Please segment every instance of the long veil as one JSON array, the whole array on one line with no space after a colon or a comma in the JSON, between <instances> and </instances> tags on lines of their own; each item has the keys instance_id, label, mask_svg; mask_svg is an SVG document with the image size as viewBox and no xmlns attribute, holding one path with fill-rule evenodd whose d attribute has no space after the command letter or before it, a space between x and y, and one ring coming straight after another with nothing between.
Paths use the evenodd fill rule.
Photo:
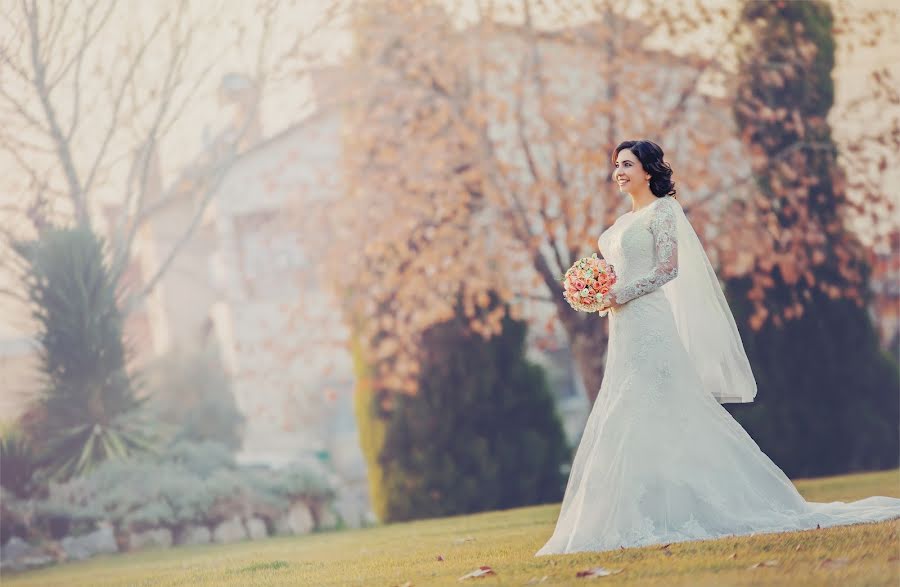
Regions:
<instances>
[{"instance_id":1,"label":"long veil","mask_svg":"<svg viewBox=\"0 0 900 587\"><path fill-rule=\"evenodd\" d=\"M677 229L678 273L676 278L661 287L672 307L679 336L701 378L704 388L721 403L741 403L752 402L756 395L757 385L732 314L716 275L701 243L677 199L673 198Z\"/></svg>"}]
</instances>

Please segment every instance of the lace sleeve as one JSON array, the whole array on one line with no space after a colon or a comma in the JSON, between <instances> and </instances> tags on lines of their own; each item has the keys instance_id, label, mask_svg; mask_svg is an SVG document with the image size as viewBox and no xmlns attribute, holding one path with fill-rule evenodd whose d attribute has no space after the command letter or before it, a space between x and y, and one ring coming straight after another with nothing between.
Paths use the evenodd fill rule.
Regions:
<instances>
[{"instance_id":1,"label":"lace sleeve","mask_svg":"<svg viewBox=\"0 0 900 587\"><path fill-rule=\"evenodd\" d=\"M650 230L654 237L656 259L652 270L649 274L627 283L616 283L610 290L611 301L617 305L624 304L635 298L656 290L676 277L678 272L677 233L675 213L670 206L670 202L660 202L650 223Z\"/></svg>"}]
</instances>

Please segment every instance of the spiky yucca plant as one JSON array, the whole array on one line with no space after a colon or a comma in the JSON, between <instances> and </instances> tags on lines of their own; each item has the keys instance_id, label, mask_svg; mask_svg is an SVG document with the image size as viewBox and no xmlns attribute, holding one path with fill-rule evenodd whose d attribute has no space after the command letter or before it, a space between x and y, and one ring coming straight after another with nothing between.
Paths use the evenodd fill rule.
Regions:
<instances>
[{"instance_id":1,"label":"spiky yucca plant","mask_svg":"<svg viewBox=\"0 0 900 587\"><path fill-rule=\"evenodd\" d=\"M123 317L117 302L117 279L105 261L103 241L86 227L50 229L36 240L16 243L15 248L25 262L24 271L27 293L37 325L40 366L45 381L38 401L41 415L30 434L44 453L49 477L60 480L76 476L105 460L151 449L149 433L137 418L142 401L136 395L134 385L126 369L126 351L123 339Z\"/></svg>"},{"instance_id":2,"label":"spiky yucca plant","mask_svg":"<svg viewBox=\"0 0 900 587\"><path fill-rule=\"evenodd\" d=\"M39 466L38 458L31 445L20 431L15 428L11 428L0 431L0 485L22 499L28 496L34 484L35 474Z\"/></svg>"}]
</instances>

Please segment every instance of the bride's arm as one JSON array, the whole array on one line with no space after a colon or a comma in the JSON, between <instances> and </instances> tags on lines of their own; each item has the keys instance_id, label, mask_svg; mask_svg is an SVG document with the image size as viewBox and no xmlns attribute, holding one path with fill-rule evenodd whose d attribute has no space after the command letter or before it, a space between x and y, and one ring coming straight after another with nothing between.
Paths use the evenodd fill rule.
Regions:
<instances>
[{"instance_id":1,"label":"bride's arm","mask_svg":"<svg viewBox=\"0 0 900 587\"><path fill-rule=\"evenodd\" d=\"M654 211L650 226L651 232L654 236L656 259L652 271L648 274L627 283L615 283L610 290L609 296L612 306L621 305L635 298L653 291L675 278L678 273L678 259L676 218L670 202L660 202Z\"/></svg>"}]
</instances>

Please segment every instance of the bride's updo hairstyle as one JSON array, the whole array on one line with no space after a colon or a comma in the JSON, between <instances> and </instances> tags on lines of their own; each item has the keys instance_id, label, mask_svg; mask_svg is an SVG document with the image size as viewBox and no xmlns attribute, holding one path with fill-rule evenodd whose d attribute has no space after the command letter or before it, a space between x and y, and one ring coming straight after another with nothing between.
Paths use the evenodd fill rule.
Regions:
<instances>
[{"instance_id":1,"label":"bride's updo hairstyle","mask_svg":"<svg viewBox=\"0 0 900 587\"><path fill-rule=\"evenodd\" d=\"M616 148L612 156L612 162L614 167L618 154L625 149L630 150L640 162L642 166L651 176L649 186L652 193L659 198L669 195L675 196L676 192L673 181L671 181L672 171L670 165L663 160L664 153L660 146L650 140L622 141Z\"/></svg>"}]
</instances>

